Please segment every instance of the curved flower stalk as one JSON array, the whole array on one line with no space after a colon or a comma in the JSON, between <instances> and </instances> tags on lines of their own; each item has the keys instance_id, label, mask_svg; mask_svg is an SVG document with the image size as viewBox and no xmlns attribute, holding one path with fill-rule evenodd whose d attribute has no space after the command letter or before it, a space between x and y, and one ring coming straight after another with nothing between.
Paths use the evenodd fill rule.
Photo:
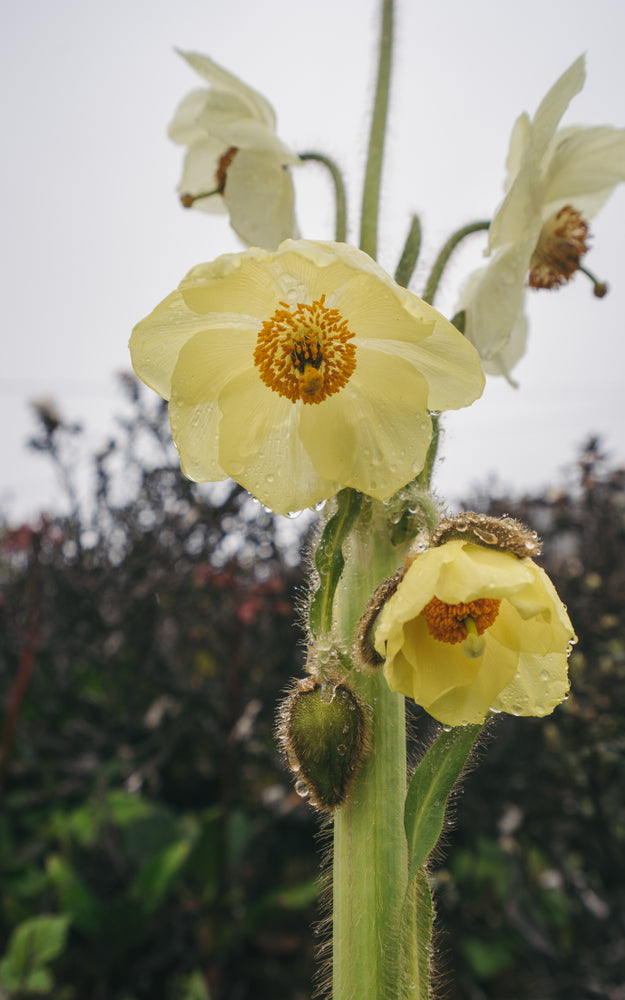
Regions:
<instances>
[{"instance_id":1,"label":"curved flower stalk","mask_svg":"<svg viewBox=\"0 0 625 1000\"><path fill-rule=\"evenodd\" d=\"M391 689L410 697L444 725L459 726L483 722L489 712L503 712L520 716L545 716L564 700L568 691L567 660L575 635L566 611L547 575L524 553L536 549L535 540L509 519L502 521L482 515L464 514L456 521L444 522L432 547L416 557L381 612L375 628L375 648L384 659L384 674Z\"/></svg>"},{"instance_id":2,"label":"curved flower stalk","mask_svg":"<svg viewBox=\"0 0 625 1000\"><path fill-rule=\"evenodd\" d=\"M285 239L296 235L293 185L288 167L301 161L276 135L274 110L265 98L202 54L180 52L183 57L210 85L209 89L194 90L180 103L169 129L170 139L188 147L179 188L183 205L214 213L229 212L232 228L246 244L274 249Z\"/></svg>"},{"instance_id":3,"label":"curved flower stalk","mask_svg":"<svg viewBox=\"0 0 625 1000\"><path fill-rule=\"evenodd\" d=\"M465 334L479 351L486 373L507 375L524 353L528 326L523 311L525 287L556 288L572 278L588 248L588 221L599 211L617 184L625 180L625 130L608 127L571 127L555 131L571 99L581 90L585 79L584 57L579 57L557 81L541 103L532 121L525 112L518 118L513 129L507 161L506 194L490 225L488 253L492 255L489 265L471 275L460 295L459 309L466 312ZM595 282L595 295L605 294L605 286Z\"/></svg>"},{"instance_id":4,"label":"curved flower stalk","mask_svg":"<svg viewBox=\"0 0 625 1000\"><path fill-rule=\"evenodd\" d=\"M419 472L425 460L433 429L428 411L466 407L482 394L484 378L475 349L438 311L396 284L368 255L345 244L287 240L274 254L256 248L195 267L168 298L134 329L129 346L135 370L142 380L169 401L171 426L185 475L196 481L215 481L231 476L277 514L309 507L347 486L385 501Z\"/></svg>"}]
</instances>

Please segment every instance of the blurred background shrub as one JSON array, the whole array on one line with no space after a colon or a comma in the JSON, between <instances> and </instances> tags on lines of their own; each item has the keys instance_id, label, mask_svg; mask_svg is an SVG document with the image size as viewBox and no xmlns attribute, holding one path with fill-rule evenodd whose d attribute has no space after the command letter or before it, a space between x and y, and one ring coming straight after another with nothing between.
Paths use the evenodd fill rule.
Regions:
<instances>
[{"instance_id":1,"label":"blurred background shrub","mask_svg":"<svg viewBox=\"0 0 625 1000\"><path fill-rule=\"evenodd\" d=\"M200 488L184 480L169 442L166 406L143 398L133 380L124 379L130 413L106 448L88 460L75 458L81 430L64 424L50 405L40 404L36 447L55 464L67 498L67 514L45 514L37 524L5 525L0 542L0 690L4 715L0 756L0 998L47 997L64 1000L300 1000L311 996L318 919L319 860L324 848L315 815L294 792L272 734L276 704L290 678L301 675L303 634L296 623L305 583L299 552L307 527L290 531L232 483ZM517 516L539 531L545 543L542 561L567 605L580 639L571 659L572 695L548 720L498 719L481 750L481 761L456 794L454 821L433 873L442 928L435 947L444 992L450 999L625 1000L625 646L621 618L625 597L625 471L611 468L596 441L587 442L571 486L520 501L479 499L471 507ZM413 707L414 748L422 746L433 723ZM93 489L85 501L78 499L88 466Z\"/></svg>"}]
</instances>

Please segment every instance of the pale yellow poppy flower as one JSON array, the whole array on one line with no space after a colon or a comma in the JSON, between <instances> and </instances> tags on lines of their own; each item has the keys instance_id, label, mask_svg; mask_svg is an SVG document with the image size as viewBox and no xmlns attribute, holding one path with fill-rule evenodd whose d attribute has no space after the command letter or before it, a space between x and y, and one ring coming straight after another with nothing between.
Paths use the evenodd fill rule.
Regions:
<instances>
[{"instance_id":1,"label":"pale yellow poppy flower","mask_svg":"<svg viewBox=\"0 0 625 1000\"><path fill-rule=\"evenodd\" d=\"M385 603L375 626L375 649L384 659L384 672L390 688L412 698L439 722L451 726L482 722L490 711L522 716L545 716L566 697L569 686L567 674L568 652L576 637L565 609L547 575L530 559L486 547L458 537L425 551L410 565L393 596Z\"/></svg>"},{"instance_id":2,"label":"pale yellow poppy flower","mask_svg":"<svg viewBox=\"0 0 625 1000\"><path fill-rule=\"evenodd\" d=\"M300 163L299 159L276 135L275 113L266 99L205 56L194 53L179 53L210 85L210 89L194 90L182 101L169 128L170 139L188 147L179 189L183 203L212 213L229 212L231 225L245 243L273 250L285 239L296 235L293 185L288 166Z\"/></svg>"},{"instance_id":3,"label":"pale yellow poppy flower","mask_svg":"<svg viewBox=\"0 0 625 1000\"><path fill-rule=\"evenodd\" d=\"M471 275L461 293L458 308L466 312L465 334L478 349L486 372L507 376L525 351L527 325L523 311L526 285L538 288L556 288L572 277L588 247L588 221L599 211L617 184L625 180L625 130L608 127L571 127L555 131L571 99L581 90L585 79L584 57L578 58L556 82L538 108L533 120L524 112L514 125L507 161L506 194L493 219L489 232L488 253L492 255L489 265Z\"/></svg>"},{"instance_id":4,"label":"pale yellow poppy flower","mask_svg":"<svg viewBox=\"0 0 625 1000\"><path fill-rule=\"evenodd\" d=\"M278 514L309 507L348 486L385 501L422 469L431 437L430 411L465 407L481 395L485 381L475 348L435 309L395 283L366 253L344 244L287 240L274 254L255 248L195 267L174 292L134 329L130 343L133 366L141 379L169 401L170 420L184 473L194 481L215 481L230 476Z\"/></svg>"}]
</instances>

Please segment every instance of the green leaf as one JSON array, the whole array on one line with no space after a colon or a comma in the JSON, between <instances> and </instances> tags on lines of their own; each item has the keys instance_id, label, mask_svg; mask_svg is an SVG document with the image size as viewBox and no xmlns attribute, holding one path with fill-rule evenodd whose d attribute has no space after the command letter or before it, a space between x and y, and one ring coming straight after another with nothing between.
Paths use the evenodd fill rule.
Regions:
<instances>
[{"instance_id":1,"label":"green leaf","mask_svg":"<svg viewBox=\"0 0 625 1000\"><path fill-rule=\"evenodd\" d=\"M0 982L6 987L12 990L18 989L33 992L48 992L52 985L52 979L44 966L63 953L70 918L65 915L43 915L27 919L15 928L10 938L7 951L0 965Z\"/></svg>"},{"instance_id":2,"label":"green leaf","mask_svg":"<svg viewBox=\"0 0 625 1000\"><path fill-rule=\"evenodd\" d=\"M149 913L155 910L161 902L186 861L192 846L192 839L183 839L167 847L142 866L133 884L133 897L139 900L145 912Z\"/></svg>"},{"instance_id":3,"label":"green leaf","mask_svg":"<svg viewBox=\"0 0 625 1000\"><path fill-rule=\"evenodd\" d=\"M431 947L433 916L432 894L426 873L420 868L412 880L407 890L402 913L402 964L403 978L407 985L408 993L412 1000L429 1000L430 994L429 985L430 981Z\"/></svg>"},{"instance_id":4,"label":"green leaf","mask_svg":"<svg viewBox=\"0 0 625 1000\"><path fill-rule=\"evenodd\" d=\"M345 565L342 547L360 512L363 498L361 493L349 488L340 490L336 497L337 510L326 524L313 559L320 578L320 584L311 601L310 614L310 626L314 636L330 633L332 626L332 608L336 589Z\"/></svg>"},{"instance_id":5,"label":"green leaf","mask_svg":"<svg viewBox=\"0 0 625 1000\"><path fill-rule=\"evenodd\" d=\"M184 982L183 987L184 992L180 995L180 1000L210 1000L210 996L204 978L200 972L196 971L189 976Z\"/></svg>"},{"instance_id":6,"label":"green leaf","mask_svg":"<svg viewBox=\"0 0 625 1000\"><path fill-rule=\"evenodd\" d=\"M478 724L454 728L441 732L420 763L411 781L406 798L404 823L410 854L410 880L414 877L436 845L442 831L448 798L465 765L477 737L483 728Z\"/></svg>"},{"instance_id":7,"label":"green leaf","mask_svg":"<svg viewBox=\"0 0 625 1000\"><path fill-rule=\"evenodd\" d=\"M100 901L81 878L68 861L57 855L52 855L47 859L46 866L47 873L56 887L61 908L70 915L75 928L88 934L95 934L99 931L102 920L102 907Z\"/></svg>"}]
</instances>

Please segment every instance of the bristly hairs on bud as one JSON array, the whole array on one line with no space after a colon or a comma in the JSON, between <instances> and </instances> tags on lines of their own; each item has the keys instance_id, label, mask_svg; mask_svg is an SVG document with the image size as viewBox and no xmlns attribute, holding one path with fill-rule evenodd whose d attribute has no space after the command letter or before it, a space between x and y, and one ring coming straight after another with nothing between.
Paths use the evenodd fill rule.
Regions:
<instances>
[{"instance_id":1,"label":"bristly hairs on bud","mask_svg":"<svg viewBox=\"0 0 625 1000\"><path fill-rule=\"evenodd\" d=\"M387 600L395 593L403 577L405 570L401 568L391 577L383 581L376 589L371 596L365 610L358 623L356 630L353 650L355 666L359 669L373 673L383 664L384 660L376 650L374 644L374 630L377 618Z\"/></svg>"},{"instance_id":2,"label":"bristly hairs on bud","mask_svg":"<svg viewBox=\"0 0 625 1000\"><path fill-rule=\"evenodd\" d=\"M307 798L314 807L325 813L331 813L346 801L353 779L370 748L369 726L364 704L343 680L320 682L313 674L293 683L290 692L280 705L278 711L276 734L289 766L296 780L295 790L303 798Z\"/></svg>"},{"instance_id":3,"label":"bristly hairs on bud","mask_svg":"<svg viewBox=\"0 0 625 1000\"><path fill-rule=\"evenodd\" d=\"M481 546L513 554L520 558L532 558L540 554L541 544L538 534L509 516L498 517L467 511L453 517L443 519L433 534L431 540L432 547L437 547L453 539L462 539Z\"/></svg>"}]
</instances>

